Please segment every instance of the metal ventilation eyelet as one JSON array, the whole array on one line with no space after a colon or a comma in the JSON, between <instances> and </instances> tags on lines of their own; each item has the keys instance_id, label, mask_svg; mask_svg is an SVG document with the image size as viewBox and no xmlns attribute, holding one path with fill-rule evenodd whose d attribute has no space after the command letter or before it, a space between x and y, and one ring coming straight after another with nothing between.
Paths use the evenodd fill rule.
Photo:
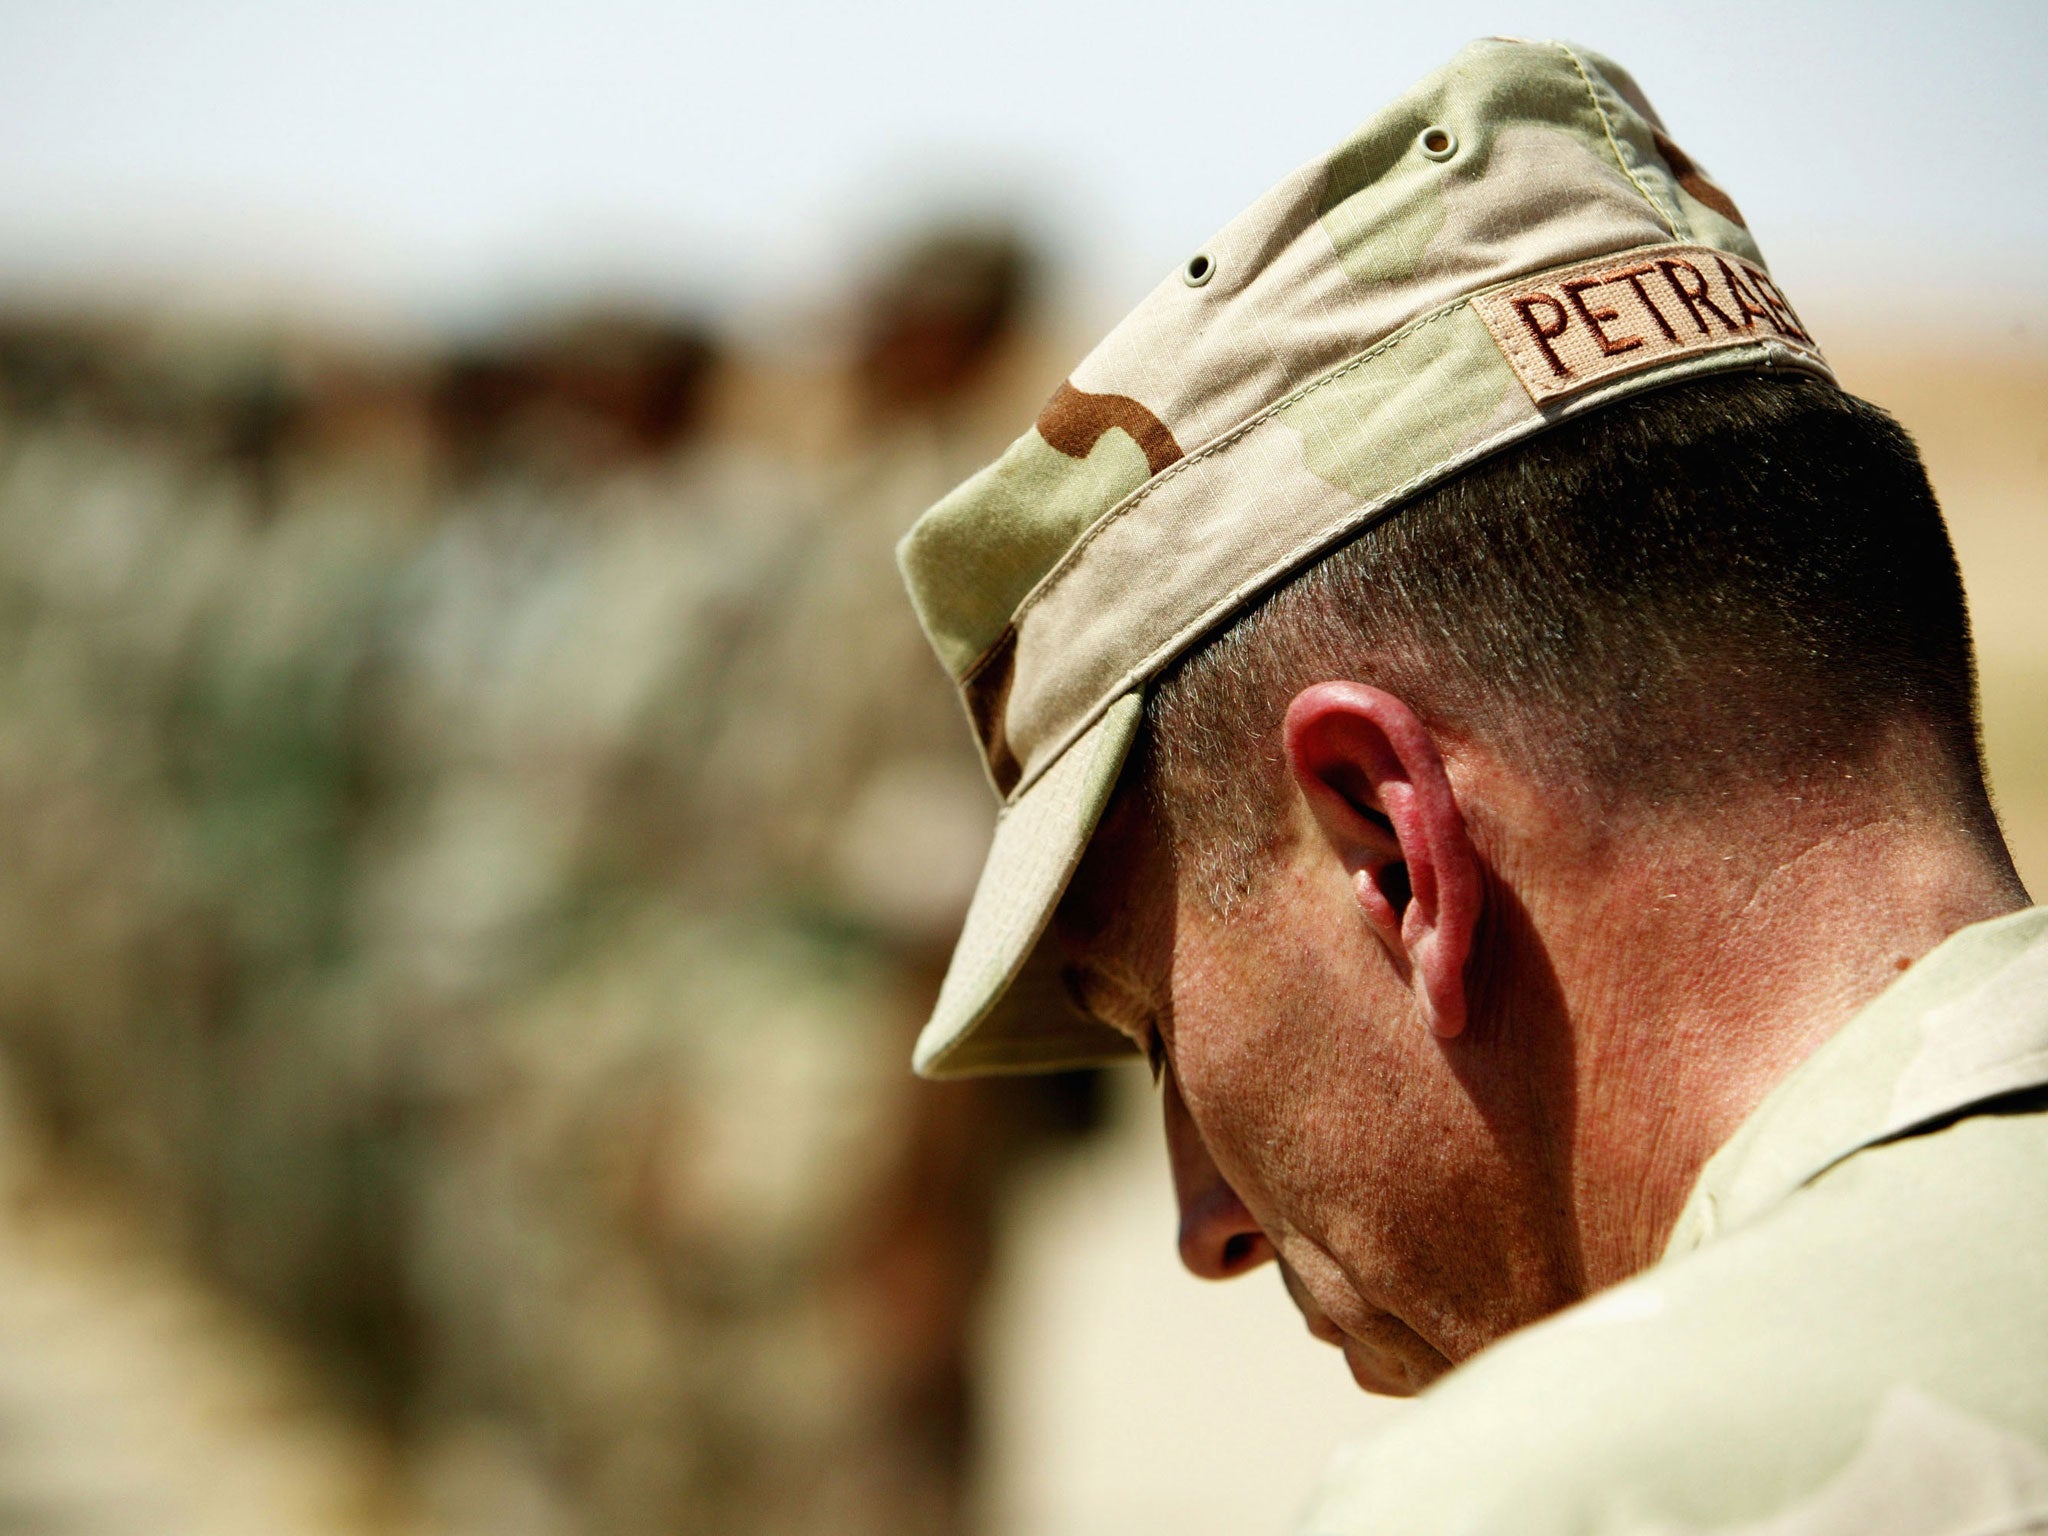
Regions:
<instances>
[{"instance_id":1,"label":"metal ventilation eyelet","mask_svg":"<svg viewBox=\"0 0 2048 1536\"><path fill-rule=\"evenodd\" d=\"M1423 155L1430 160L1440 162L1450 160L1458 151L1458 140L1450 130L1440 125L1433 125L1424 129L1418 138L1418 147Z\"/></svg>"},{"instance_id":2,"label":"metal ventilation eyelet","mask_svg":"<svg viewBox=\"0 0 2048 1536\"><path fill-rule=\"evenodd\" d=\"M1208 283L1214 275L1216 268L1215 260L1206 253L1197 253L1188 260L1182 271L1182 277L1185 284L1192 288L1198 288Z\"/></svg>"}]
</instances>

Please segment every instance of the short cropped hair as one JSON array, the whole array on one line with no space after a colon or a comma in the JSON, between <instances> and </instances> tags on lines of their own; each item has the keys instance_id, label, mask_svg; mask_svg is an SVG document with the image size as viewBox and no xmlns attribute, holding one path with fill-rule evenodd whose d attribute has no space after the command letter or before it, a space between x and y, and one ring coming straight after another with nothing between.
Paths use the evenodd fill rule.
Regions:
<instances>
[{"instance_id":1,"label":"short cropped hair","mask_svg":"<svg viewBox=\"0 0 2048 1536\"><path fill-rule=\"evenodd\" d=\"M1484 743L1587 815L1621 826L1707 810L1762 784L1840 794L1905 729L1933 787L1980 838L1999 836L1983 781L1974 662L1960 572L1924 468L1909 435L1881 410L1815 378L1750 374L1677 384L1576 418L1431 490L1301 571L1177 662L1149 697L1143 776L1177 855L1215 906L1226 909L1249 889L1280 829L1284 711L1299 689L1332 677L1368 682L1401 696L1435 731Z\"/></svg>"}]
</instances>

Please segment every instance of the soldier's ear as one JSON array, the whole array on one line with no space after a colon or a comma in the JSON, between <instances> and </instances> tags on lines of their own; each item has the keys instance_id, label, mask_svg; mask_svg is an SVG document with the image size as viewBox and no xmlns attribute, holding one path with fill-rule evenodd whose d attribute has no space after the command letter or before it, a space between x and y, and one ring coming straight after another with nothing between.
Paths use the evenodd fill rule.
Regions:
<instances>
[{"instance_id":1,"label":"soldier's ear","mask_svg":"<svg viewBox=\"0 0 2048 1536\"><path fill-rule=\"evenodd\" d=\"M1292 699L1283 734L1289 772L1330 849L1342 861L1366 924L1413 986L1431 1031L1446 1039L1462 1032L1469 1012L1464 972L1474 944L1484 886L1475 850L1436 741L1426 725L1399 697L1354 681L1316 683Z\"/></svg>"}]
</instances>

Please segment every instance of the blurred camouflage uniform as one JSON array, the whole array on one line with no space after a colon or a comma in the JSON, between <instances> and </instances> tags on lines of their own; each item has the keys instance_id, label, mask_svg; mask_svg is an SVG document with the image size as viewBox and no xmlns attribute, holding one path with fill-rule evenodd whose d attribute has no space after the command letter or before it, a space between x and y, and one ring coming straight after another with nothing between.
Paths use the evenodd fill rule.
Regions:
<instances>
[{"instance_id":1,"label":"blurred camouflage uniform","mask_svg":"<svg viewBox=\"0 0 2048 1536\"><path fill-rule=\"evenodd\" d=\"M363 531L276 520L271 479L290 400L277 355L130 328L16 326L0 342L5 407L0 446L0 762L0 1045L0 1092L21 1114L3 1150L8 1262L0 1290L0 1413L8 1432L0 1495L11 1529L103 1530L380 1529L389 1474L370 1435L349 1427L298 1354L185 1267L193 1255L218 1272L237 1270L271 1216L248 1182L274 1091L296 1081L298 1062L276 1033L279 978L310 972L334 949L333 871L346 829L333 813L346 732L329 677L347 671L356 589L345 579L279 590L296 572L342 574L358 562L319 554L349 547ZM298 1208L323 1188L298 1158ZM318 1146L304 1125L295 1149Z\"/></svg>"},{"instance_id":2,"label":"blurred camouflage uniform","mask_svg":"<svg viewBox=\"0 0 2048 1536\"><path fill-rule=\"evenodd\" d=\"M564 474L562 447L594 439L547 380L575 370L529 362L546 402L510 410L546 424L480 462L402 588L379 732L418 789L385 833L375 953L406 958L446 1019L408 1080L430 1086L413 1254L430 1497L448 1525L499 1528L507 1495L543 1526L659 1531L957 1530L969 1432L966 1351L1003 1165L1042 1117L1012 1095L911 1096L861 1052L913 1031L989 823L984 794L945 692L923 685L919 638L891 594L890 537L962 457L924 399L856 394L861 434L813 459L699 433ZM479 880L486 859L509 851L527 862ZM944 334L927 316L921 356L943 355Z\"/></svg>"},{"instance_id":3,"label":"blurred camouflage uniform","mask_svg":"<svg viewBox=\"0 0 2048 1536\"><path fill-rule=\"evenodd\" d=\"M1005 1165L1068 1098L910 1095L886 1064L916 1028L989 822L979 771L894 593L889 541L970 452L946 414L1013 312L1015 255L942 245L905 290L914 325L878 301L843 406L859 430L732 441L704 413L734 370L700 334L661 323L607 318L428 361L118 334L0 336L0 368L17 387L0 466L0 681L15 705L0 724L0 981L6 1057L61 1146L143 1186L162 1229L323 1363L330 1389L392 1434L427 1528L454 1531L956 1531L970 1434L967 1347ZM807 410L834 414L816 375L793 386Z\"/></svg>"}]
</instances>

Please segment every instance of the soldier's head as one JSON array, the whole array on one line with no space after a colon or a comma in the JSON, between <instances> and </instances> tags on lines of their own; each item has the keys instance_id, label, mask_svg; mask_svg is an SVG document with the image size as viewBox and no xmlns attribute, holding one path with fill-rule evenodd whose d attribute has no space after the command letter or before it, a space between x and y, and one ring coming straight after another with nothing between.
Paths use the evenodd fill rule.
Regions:
<instances>
[{"instance_id":1,"label":"soldier's head","mask_svg":"<svg viewBox=\"0 0 2048 1536\"><path fill-rule=\"evenodd\" d=\"M1753 1102L1752 1080L1813 1043L1753 1000L1776 991L1814 1019L1922 943L1929 904L1969 912L2014 885L1979 769L1971 656L1960 578L1916 452L1887 416L1841 392L1726 197L1667 137L1632 82L1607 61L1555 45L1479 43L1229 226L1086 360L1008 455L930 512L904 543L903 563L929 632L960 683L1005 808L982 886L917 1061L931 1075L1067 1064L1134 1047L1158 1057L1189 1267L1222 1278L1279 1256L1294 1298L1367 1386L1408 1390L1498 1335L1640 1265L1702 1157ZM1055 910L1077 1017L1000 1025L991 1011ZM1879 947L1821 968L1793 931L1834 920L1863 939L1887 901L1903 915Z\"/></svg>"}]
</instances>

